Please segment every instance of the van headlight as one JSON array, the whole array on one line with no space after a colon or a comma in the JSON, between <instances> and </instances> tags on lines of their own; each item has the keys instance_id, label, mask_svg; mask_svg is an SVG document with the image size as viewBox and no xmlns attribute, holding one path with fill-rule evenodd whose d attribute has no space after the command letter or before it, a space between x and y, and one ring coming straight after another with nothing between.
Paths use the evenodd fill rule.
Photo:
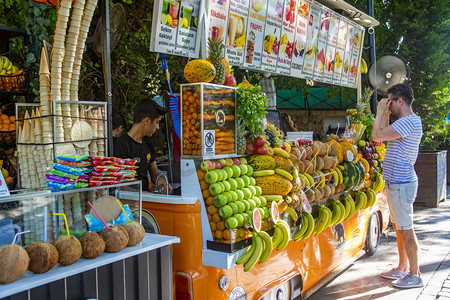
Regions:
<instances>
[{"instance_id":1,"label":"van headlight","mask_svg":"<svg viewBox=\"0 0 450 300\"><path fill-rule=\"evenodd\" d=\"M228 298L228 300L247 300L247 294L243 288L244 287L239 286L235 286L237 287L234 287L230 294Z\"/></svg>"}]
</instances>

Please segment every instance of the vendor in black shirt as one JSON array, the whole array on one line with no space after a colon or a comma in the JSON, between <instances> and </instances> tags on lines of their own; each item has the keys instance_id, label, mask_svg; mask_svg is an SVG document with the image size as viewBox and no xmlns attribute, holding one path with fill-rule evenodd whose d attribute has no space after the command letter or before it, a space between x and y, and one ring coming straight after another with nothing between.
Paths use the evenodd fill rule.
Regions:
<instances>
[{"instance_id":1,"label":"vendor in black shirt","mask_svg":"<svg viewBox=\"0 0 450 300\"><path fill-rule=\"evenodd\" d=\"M133 126L126 134L114 140L114 156L122 158L130 158L139 161L135 164L139 167L137 170L137 179L142 181L143 191L152 191L155 187L158 170L155 159L154 147L149 139L159 128L159 122L168 111L151 100L142 100L137 103L133 111ZM151 180L148 180L147 171L150 173ZM172 193L172 188L169 184L169 192Z\"/></svg>"}]
</instances>

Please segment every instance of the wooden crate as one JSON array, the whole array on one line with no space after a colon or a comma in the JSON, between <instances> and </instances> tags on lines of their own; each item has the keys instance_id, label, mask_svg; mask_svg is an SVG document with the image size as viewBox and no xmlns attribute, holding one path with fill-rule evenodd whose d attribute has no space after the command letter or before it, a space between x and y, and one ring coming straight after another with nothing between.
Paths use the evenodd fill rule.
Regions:
<instances>
[{"instance_id":1,"label":"wooden crate","mask_svg":"<svg viewBox=\"0 0 450 300\"><path fill-rule=\"evenodd\" d=\"M419 179L419 183L418 194L415 203L417 205L423 205L429 207L438 207L440 201L445 201L446 197L447 179L447 150L442 151L420 151L415 165L415 169Z\"/></svg>"}]
</instances>

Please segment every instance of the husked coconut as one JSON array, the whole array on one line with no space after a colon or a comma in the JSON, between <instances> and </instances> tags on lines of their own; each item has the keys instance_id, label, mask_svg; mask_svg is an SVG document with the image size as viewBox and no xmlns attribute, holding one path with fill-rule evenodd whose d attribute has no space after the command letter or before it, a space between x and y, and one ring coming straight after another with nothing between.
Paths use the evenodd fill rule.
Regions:
<instances>
[{"instance_id":1,"label":"husked coconut","mask_svg":"<svg viewBox=\"0 0 450 300\"><path fill-rule=\"evenodd\" d=\"M329 156L324 156L323 158L323 162L324 164L323 169L329 169L333 168L334 164L334 160Z\"/></svg>"},{"instance_id":2,"label":"husked coconut","mask_svg":"<svg viewBox=\"0 0 450 300\"><path fill-rule=\"evenodd\" d=\"M305 171L305 163L300 160L298 162L298 170L300 174L303 174Z\"/></svg>"},{"instance_id":3,"label":"husked coconut","mask_svg":"<svg viewBox=\"0 0 450 300\"><path fill-rule=\"evenodd\" d=\"M82 234L79 239L82 249L82 256L87 259L92 259L97 257L101 255L105 250L105 242L101 236L95 232L93 231L87 231Z\"/></svg>"},{"instance_id":4,"label":"husked coconut","mask_svg":"<svg viewBox=\"0 0 450 300\"><path fill-rule=\"evenodd\" d=\"M298 166L298 162L299 160L297 156L295 154L291 153L288 155L290 155L290 159L292 162L295 168L296 167Z\"/></svg>"},{"instance_id":5,"label":"husked coconut","mask_svg":"<svg viewBox=\"0 0 450 300\"><path fill-rule=\"evenodd\" d=\"M312 165L312 162L309 160L305 160L304 162L305 168L305 172L311 175L314 171L314 169Z\"/></svg>"},{"instance_id":6,"label":"husked coconut","mask_svg":"<svg viewBox=\"0 0 450 300\"><path fill-rule=\"evenodd\" d=\"M331 156L335 156L334 155L336 151L336 146L335 144L331 142L326 142L328 143L325 143L327 150L327 155Z\"/></svg>"},{"instance_id":7,"label":"husked coconut","mask_svg":"<svg viewBox=\"0 0 450 300\"><path fill-rule=\"evenodd\" d=\"M0 284L6 284L11 283L17 280L22 277L27 270L29 262L29 257L25 250L21 247L17 245L13 244L14 245L6 245L0 248Z\"/></svg>"},{"instance_id":8,"label":"husked coconut","mask_svg":"<svg viewBox=\"0 0 450 300\"><path fill-rule=\"evenodd\" d=\"M82 249L80 241L74 236L70 235L60 235L54 243L54 245L58 251L59 255L59 263L64 266L70 265L74 263L81 257L82 253Z\"/></svg>"},{"instance_id":9,"label":"husked coconut","mask_svg":"<svg viewBox=\"0 0 450 300\"><path fill-rule=\"evenodd\" d=\"M312 203L317 200L316 199L315 193L312 189L308 189L310 190L307 190L305 194L306 194L307 197L309 202Z\"/></svg>"},{"instance_id":10,"label":"husked coconut","mask_svg":"<svg viewBox=\"0 0 450 300\"><path fill-rule=\"evenodd\" d=\"M315 183L315 186L316 188L319 184L321 180L321 177L318 172L314 171L311 175L312 176Z\"/></svg>"},{"instance_id":11,"label":"husked coconut","mask_svg":"<svg viewBox=\"0 0 450 300\"><path fill-rule=\"evenodd\" d=\"M100 231L100 235L104 240L106 244L105 247L105 251L112 253L118 252L125 248L128 244L129 238L127 231L123 227L119 225L113 225L108 227L111 229L109 230L106 228Z\"/></svg>"},{"instance_id":12,"label":"husked coconut","mask_svg":"<svg viewBox=\"0 0 450 300\"><path fill-rule=\"evenodd\" d=\"M320 170L324 169L324 161L322 157L320 156L318 156L314 159L316 159L316 170Z\"/></svg>"},{"instance_id":13,"label":"husked coconut","mask_svg":"<svg viewBox=\"0 0 450 300\"><path fill-rule=\"evenodd\" d=\"M133 220L134 221L128 222L127 222L121 226L127 231L127 232L129 236L129 240L127 246L132 246L136 245L141 242L144 238L145 234L145 230L143 226L140 223Z\"/></svg>"},{"instance_id":14,"label":"husked coconut","mask_svg":"<svg viewBox=\"0 0 450 300\"><path fill-rule=\"evenodd\" d=\"M316 189L315 194L316 192L316 201L318 201L324 198L324 191L322 187L318 186Z\"/></svg>"},{"instance_id":15,"label":"husked coconut","mask_svg":"<svg viewBox=\"0 0 450 300\"><path fill-rule=\"evenodd\" d=\"M39 274L44 273L50 270L55 266L59 259L59 255L58 251L55 246L50 243L46 243L42 241L38 241L32 243L25 249L30 259L28 268L31 272Z\"/></svg>"},{"instance_id":16,"label":"husked coconut","mask_svg":"<svg viewBox=\"0 0 450 300\"><path fill-rule=\"evenodd\" d=\"M327 154L327 146L323 143L319 141L317 141L317 142L319 146L319 154L317 155L322 156L323 156Z\"/></svg>"},{"instance_id":17,"label":"husked coconut","mask_svg":"<svg viewBox=\"0 0 450 300\"><path fill-rule=\"evenodd\" d=\"M329 186L327 185L326 184L323 188L324 194L324 198L328 198L331 194L331 190Z\"/></svg>"},{"instance_id":18,"label":"husked coconut","mask_svg":"<svg viewBox=\"0 0 450 300\"><path fill-rule=\"evenodd\" d=\"M303 190L304 190L306 186L306 181L301 177L299 177L300 181L300 188L298 189Z\"/></svg>"},{"instance_id":19,"label":"husked coconut","mask_svg":"<svg viewBox=\"0 0 450 300\"><path fill-rule=\"evenodd\" d=\"M329 185L328 183L328 187L329 187L331 191L331 195L334 195L335 193L335 186L334 185L330 183Z\"/></svg>"}]
</instances>

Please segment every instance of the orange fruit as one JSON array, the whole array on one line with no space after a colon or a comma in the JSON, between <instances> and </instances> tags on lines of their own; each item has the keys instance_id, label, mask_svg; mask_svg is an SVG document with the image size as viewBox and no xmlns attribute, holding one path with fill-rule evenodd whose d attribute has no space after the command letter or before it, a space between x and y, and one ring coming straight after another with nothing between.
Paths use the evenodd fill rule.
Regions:
<instances>
[{"instance_id":1,"label":"orange fruit","mask_svg":"<svg viewBox=\"0 0 450 300\"><path fill-rule=\"evenodd\" d=\"M222 239L223 237L222 231L221 230L217 230L215 233L215 238L218 239Z\"/></svg>"},{"instance_id":2,"label":"orange fruit","mask_svg":"<svg viewBox=\"0 0 450 300\"><path fill-rule=\"evenodd\" d=\"M9 118L10 122L15 122L15 116L10 116Z\"/></svg>"},{"instance_id":3,"label":"orange fruit","mask_svg":"<svg viewBox=\"0 0 450 300\"><path fill-rule=\"evenodd\" d=\"M9 176L5 178L6 183L9 184L12 180L13 178Z\"/></svg>"}]
</instances>

